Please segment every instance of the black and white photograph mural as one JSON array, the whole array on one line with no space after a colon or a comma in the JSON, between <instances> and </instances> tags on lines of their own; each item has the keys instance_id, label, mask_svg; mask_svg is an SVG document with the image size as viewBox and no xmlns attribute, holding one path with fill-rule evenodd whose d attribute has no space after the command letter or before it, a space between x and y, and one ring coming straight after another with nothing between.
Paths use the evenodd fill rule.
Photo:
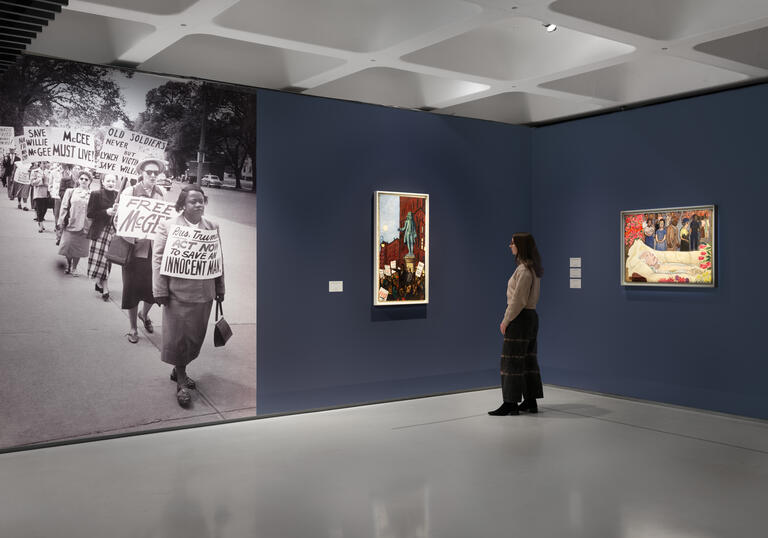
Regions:
<instances>
[{"instance_id":1,"label":"black and white photograph mural","mask_svg":"<svg viewBox=\"0 0 768 538\"><path fill-rule=\"evenodd\" d=\"M0 77L0 175L4 192L0 196L0 294L0 451L256 416L256 90L147 74L121 69L25 55ZM233 334L224 345L214 345L215 324L223 316Z\"/></svg>"}]
</instances>

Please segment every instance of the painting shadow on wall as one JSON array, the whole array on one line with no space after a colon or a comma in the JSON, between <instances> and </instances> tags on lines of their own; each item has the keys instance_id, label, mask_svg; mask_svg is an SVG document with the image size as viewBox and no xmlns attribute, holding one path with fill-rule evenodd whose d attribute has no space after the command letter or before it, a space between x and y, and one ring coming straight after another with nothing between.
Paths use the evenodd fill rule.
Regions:
<instances>
[{"instance_id":1,"label":"painting shadow on wall","mask_svg":"<svg viewBox=\"0 0 768 538\"><path fill-rule=\"evenodd\" d=\"M391 308L371 307L371 321L376 322L397 321L402 320L427 319L427 304L420 305L404 305L397 308Z\"/></svg>"}]
</instances>

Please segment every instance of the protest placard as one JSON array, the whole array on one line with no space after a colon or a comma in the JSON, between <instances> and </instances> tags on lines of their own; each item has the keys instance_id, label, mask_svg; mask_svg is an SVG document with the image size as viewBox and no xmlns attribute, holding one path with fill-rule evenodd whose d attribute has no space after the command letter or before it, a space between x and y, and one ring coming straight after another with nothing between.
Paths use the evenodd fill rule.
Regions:
<instances>
[{"instance_id":1,"label":"protest placard","mask_svg":"<svg viewBox=\"0 0 768 538\"><path fill-rule=\"evenodd\" d=\"M14 174L14 182L20 184L29 185L31 181L29 170L31 166L32 162L26 162L22 161L16 163L16 170Z\"/></svg>"},{"instance_id":2,"label":"protest placard","mask_svg":"<svg viewBox=\"0 0 768 538\"><path fill-rule=\"evenodd\" d=\"M389 294L388 290L382 287L380 287L378 294L379 300L384 301L386 301Z\"/></svg>"},{"instance_id":3,"label":"protest placard","mask_svg":"<svg viewBox=\"0 0 768 538\"><path fill-rule=\"evenodd\" d=\"M119 203L116 224L116 233L121 236L142 239L154 239L160 223L176 215L175 204L161 200L151 198L122 195Z\"/></svg>"},{"instance_id":4,"label":"protest placard","mask_svg":"<svg viewBox=\"0 0 768 538\"><path fill-rule=\"evenodd\" d=\"M218 230L206 230L180 225L173 225L169 231L163 255L160 274L168 276L189 279L208 279L217 277L222 275L223 271Z\"/></svg>"},{"instance_id":5,"label":"protest placard","mask_svg":"<svg viewBox=\"0 0 768 538\"><path fill-rule=\"evenodd\" d=\"M103 127L104 139L98 154L95 171L103 173L112 173L124 176L136 176L136 165L143 159L152 157L164 160L167 142L150 136L128 130L115 127Z\"/></svg>"},{"instance_id":6,"label":"protest placard","mask_svg":"<svg viewBox=\"0 0 768 538\"><path fill-rule=\"evenodd\" d=\"M20 157L22 161L26 162L29 158L26 145L25 138L24 136L14 136L14 146L16 155Z\"/></svg>"},{"instance_id":7,"label":"protest placard","mask_svg":"<svg viewBox=\"0 0 768 538\"><path fill-rule=\"evenodd\" d=\"M74 127L34 127L24 126L24 134L27 146L28 158L32 161L44 161L78 165L82 167L91 168L95 163L94 137L89 129Z\"/></svg>"},{"instance_id":8,"label":"protest placard","mask_svg":"<svg viewBox=\"0 0 768 538\"><path fill-rule=\"evenodd\" d=\"M14 127L0 126L0 155L4 155L9 152L10 149L14 147Z\"/></svg>"}]
</instances>

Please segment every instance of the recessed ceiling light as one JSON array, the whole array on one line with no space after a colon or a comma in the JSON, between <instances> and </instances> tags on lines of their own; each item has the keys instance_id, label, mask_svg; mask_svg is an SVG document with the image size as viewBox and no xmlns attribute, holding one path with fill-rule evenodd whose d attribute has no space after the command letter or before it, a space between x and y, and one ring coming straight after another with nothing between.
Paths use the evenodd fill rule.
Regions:
<instances>
[{"instance_id":1,"label":"recessed ceiling light","mask_svg":"<svg viewBox=\"0 0 768 538\"><path fill-rule=\"evenodd\" d=\"M545 28L547 32L553 32L557 30L557 25L552 23L543 23L543 25Z\"/></svg>"}]
</instances>

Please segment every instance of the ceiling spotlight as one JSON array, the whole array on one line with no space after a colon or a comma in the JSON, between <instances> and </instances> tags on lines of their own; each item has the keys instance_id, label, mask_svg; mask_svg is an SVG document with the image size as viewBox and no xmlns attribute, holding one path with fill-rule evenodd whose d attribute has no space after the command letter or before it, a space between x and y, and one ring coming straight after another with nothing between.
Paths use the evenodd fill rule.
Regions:
<instances>
[{"instance_id":1,"label":"ceiling spotlight","mask_svg":"<svg viewBox=\"0 0 768 538\"><path fill-rule=\"evenodd\" d=\"M557 25L552 23L543 23L543 25L547 32L553 32L557 30Z\"/></svg>"}]
</instances>

